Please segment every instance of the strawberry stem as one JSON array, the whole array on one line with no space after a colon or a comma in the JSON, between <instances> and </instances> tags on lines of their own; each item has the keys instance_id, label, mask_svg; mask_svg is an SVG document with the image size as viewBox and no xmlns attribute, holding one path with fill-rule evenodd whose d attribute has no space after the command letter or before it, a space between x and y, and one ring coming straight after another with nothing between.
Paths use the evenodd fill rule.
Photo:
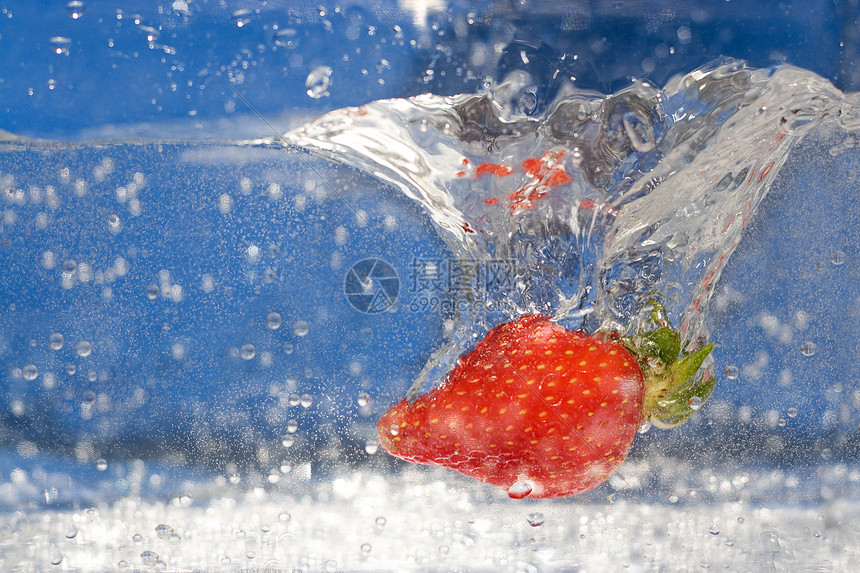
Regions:
<instances>
[{"instance_id":1,"label":"strawberry stem","mask_svg":"<svg viewBox=\"0 0 860 573\"><path fill-rule=\"evenodd\" d=\"M691 352L683 350L679 333L669 327L664 308L655 301L651 301L652 308L648 321L655 329L640 335L622 338L626 345L638 358L645 377L645 393L643 407L643 420L663 429L676 427L688 420L712 394L716 383L715 377L705 374L698 374L700 368L715 346L711 343Z\"/></svg>"}]
</instances>

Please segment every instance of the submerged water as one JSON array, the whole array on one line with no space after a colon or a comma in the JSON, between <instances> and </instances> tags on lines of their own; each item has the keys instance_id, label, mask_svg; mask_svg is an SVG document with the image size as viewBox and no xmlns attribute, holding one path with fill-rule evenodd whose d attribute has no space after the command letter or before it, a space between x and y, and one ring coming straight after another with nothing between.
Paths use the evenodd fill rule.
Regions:
<instances>
[{"instance_id":1,"label":"submerged water","mask_svg":"<svg viewBox=\"0 0 860 573\"><path fill-rule=\"evenodd\" d=\"M379 453L372 426L381 411L402 397L423 364L428 382L437 381L455 357L495 324L527 312L546 312L567 326L635 332L651 299L659 299L688 341L712 340L713 315L732 303L732 291L717 292L718 280L781 171L802 173L812 143L828 148L825 158L847 164L860 123L855 100L813 73L789 66L758 70L724 59L659 87L641 81L610 95L579 91L560 79L550 87L521 70L469 94L380 101L333 112L282 136L206 143L159 140L63 144L9 137L2 141L3 288L2 361L8 374L0 464L4 568L37 569L290 567L311 570L417 567L538 570L546 567L601 568L606 554L642 568L822 565L837 568L854 562L858 468L813 443L814 464L762 467L748 458L802 456L781 442L779 414L765 432L743 410L723 401L689 430L649 442L609 483L582 500L518 505L449 473L404 469ZM817 162L824 185L847 182L849 170ZM310 97L325 97L329 76L324 70L306 82ZM758 321L775 338L786 334L775 314ZM849 405L849 390L826 389L828 404ZM832 267L846 269L847 247L830 253ZM399 292L387 289L393 276L368 257L399 271ZM823 344L797 349L805 357L821 356ZM617 541L635 530L637 540L619 552ZM384 298L362 299L362 283Z\"/></svg>"},{"instance_id":2,"label":"submerged water","mask_svg":"<svg viewBox=\"0 0 860 573\"><path fill-rule=\"evenodd\" d=\"M608 96L579 91L568 80L551 90L520 70L497 85L487 85L481 93L447 97L427 95L404 100L385 100L328 114L271 142L294 144L326 158L353 166L393 185L427 211L460 263L464 283L457 318L462 319L444 371L473 339L499 323L529 313L545 313L571 328L614 330L626 334L640 332L654 301L662 304L686 343L708 340L708 306L722 271L793 147L803 135L823 122L851 133L857 129L856 102L813 73L786 65L768 70L748 69L742 62L722 60L673 80L661 90L643 81ZM551 101L540 102L542 91L558 93Z\"/></svg>"}]
</instances>

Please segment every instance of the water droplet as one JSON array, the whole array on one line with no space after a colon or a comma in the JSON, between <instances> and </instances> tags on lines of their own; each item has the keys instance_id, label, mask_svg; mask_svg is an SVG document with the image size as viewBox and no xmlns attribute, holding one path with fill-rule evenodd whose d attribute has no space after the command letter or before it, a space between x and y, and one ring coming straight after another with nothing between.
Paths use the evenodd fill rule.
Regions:
<instances>
[{"instance_id":1,"label":"water droplet","mask_svg":"<svg viewBox=\"0 0 860 573\"><path fill-rule=\"evenodd\" d=\"M295 420L289 420L287 423L287 431L290 433L294 433L297 431L298 427L298 422Z\"/></svg>"},{"instance_id":2,"label":"water droplet","mask_svg":"<svg viewBox=\"0 0 860 573\"><path fill-rule=\"evenodd\" d=\"M712 535L718 535L720 532L719 526L717 524L713 524L709 529L709 533Z\"/></svg>"},{"instance_id":3,"label":"water droplet","mask_svg":"<svg viewBox=\"0 0 860 573\"><path fill-rule=\"evenodd\" d=\"M378 451L379 443L377 440L367 440L365 446L365 450L367 454L373 455Z\"/></svg>"},{"instance_id":4,"label":"water droplet","mask_svg":"<svg viewBox=\"0 0 860 573\"><path fill-rule=\"evenodd\" d=\"M538 527L544 524L545 520L544 514L539 512L538 512L528 514L527 519L528 523L533 527Z\"/></svg>"},{"instance_id":5,"label":"water droplet","mask_svg":"<svg viewBox=\"0 0 860 573\"><path fill-rule=\"evenodd\" d=\"M65 370L67 374L71 376L75 374L77 370L77 368L75 364L70 363L65 366Z\"/></svg>"},{"instance_id":6,"label":"water droplet","mask_svg":"<svg viewBox=\"0 0 860 573\"><path fill-rule=\"evenodd\" d=\"M440 554L445 555L447 555L450 551L450 547L447 545L440 545L439 550Z\"/></svg>"},{"instance_id":7,"label":"water droplet","mask_svg":"<svg viewBox=\"0 0 860 573\"><path fill-rule=\"evenodd\" d=\"M90 342L86 341L82 341L76 346L76 351L77 355L83 358L87 357L91 354L92 350L92 346Z\"/></svg>"},{"instance_id":8,"label":"water droplet","mask_svg":"<svg viewBox=\"0 0 860 573\"><path fill-rule=\"evenodd\" d=\"M398 425L397 424L393 424L389 426L389 431L392 436L397 436L399 433L400 429Z\"/></svg>"},{"instance_id":9,"label":"water droplet","mask_svg":"<svg viewBox=\"0 0 860 573\"><path fill-rule=\"evenodd\" d=\"M108 467L108 463L105 459L101 458L99 458L96 462L96 469L99 471L105 471Z\"/></svg>"},{"instance_id":10,"label":"water droplet","mask_svg":"<svg viewBox=\"0 0 860 573\"><path fill-rule=\"evenodd\" d=\"M232 485L235 485L241 482L241 475L237 473L233 473L229 475L228 480Z\"/></svg>"},{"instance_id":11,"label":"water droplet","mask_svg":"<svg viewBox=\"0 0 860 573\"><path fill-rule=\"evenodd\" d=\"M300 337L303 337L307 335L309 331L309 325L307 321L300 320L295 323L293 329L295 334Z\"/></svg>"},{"instance_id":12,"label":"water droplet","mask_svg":"<svg viewBox=\"0 0 860 573\"><path fill-rule=\"evenodd\" d=\"M86 7L83 1L78 0L74 0L67 3L66 8L68 15L73 19L78 19L85 13Z\"/></svg>"},{"instance_id":13,"label":"water droplet","mask_svg":"<svg viewBox=\"0 0 860 573\"><path fill-rule=\"evenodd\" d=\"M743 524L745 520L744 517L740 516L737 519L737 523L739 524Z\"/></svg>"},{"instance_id":14,"label":"water droplet","mask_svg":"<svg viewBox=\"0 0 860 573\"><path fill-rule=\"evenodd\" d=\"M254 346L250 344L246 344L241 347L240 354L242 359L246 361L252 360L256 356L256 351Z\"/></svg>"},{"instance_id":15,"label":"water droplet","mask_svg":"<svg viewBox=\"0 0 860 573\"><path fill-rule=\"evenodd\" d=\"M252 21L254 13L251 9L243 8L245 9L238 9L232 13L230 19L232 24L239 28L243 27Z\"/></svg>"},{"instance_id":16,"label":"water droplet","mask_svg":"<svg viewBox=\"0 0 860 573\"><path fill-rule=\"evenodd\" d=\"M82 403L85 405L91 405L95 402L96 398L96 394L92 390L88 390L83 392L82 399Z\"/></svg>"},{"instance_id":17,"label":"water droplet","mask_svg":"<svg viewBox=\"0 0 860 573\"><path fill-rule=\"evenodd\" d=\"M35 380L38 376L38 368L32 364L28 364L22 369L22 374L25 380L30 381Z\"/></svg>"},{"instance_id":18,"label":"water droplet","mask_svg":"<svg viewBox=\"0 0 860 573\"><path fill-rule=\"evenodd\" d=\"M387 519L383 516L380 516L376 518L375 523L377 527L381 528L385 527L387 523Z\"/></svg>"},{"instance_id":19,"label":"water droplet","mask_svg":"<svg viewBox=\"0 0 860 573\"><path fill-rule=\"evenodd\" d=\"M291 521L291 515L289 512L283 511L285 512L280 512L278 515L278 519L280 522L287 523Z\"/></svg>"},{"instance_id":20,"label":"water droplet","mask_svg":"<svg viewBox=\"0 0 860 573\"><path fill-rule=\"evenodd\" d=\"M174 528L169 525L165 524L160 524L156 526L155 531L158 538L163 539L168 539L174 532Z\"/></svg>"},{"instance_id":21,"label":"water droplet","mask_svg":"<svg viewBox=\"0 0 860 573\"><path fill-rule=\"evenodd\" d=\"M331 85L331 80L332 68L325 66L318 66L309 73L306 80L307 95L312 98L319 99L329 95L329 89Z\"/></svg>"},{"instance_id":22,"label":"water droplet","mask_svg":"<svg viewBox=\"0 0 860 573\"><path fill-rule=\"evenodd\" d=\"M52 333L49 338L49 345L51 349L56 351L62 349L64 345L64 338L62 334L58 333Z\"/></svg>"},{"instance_id":23,"label":"water droplet","mask_svg":"<svg viewBox=\"0 0 860 573\"><path fill-rule=\"evenodd\" d=\"M623 115L622 121L626 132L632 146L639 152L646 152L652 149L655 143L655 137L651 125L645 120L632 112L628 112Z\"/></svg>"},{"instance_id":24,"label":"water droplet","mask_svg":"<svg viewBox=\"0 0 860 573\"><path fill-rule=\"evenodd\" d=\"M337 564L336 560L332 559L330 559L325 562L326 571L329 573L333 573L335 572L337 568Z\"/></svg>"},{"instance_id":25,"label":"water droplet","mask_svg":"<svg viewBox=\"0 0 860 573\"><path fill-rule=\"evenodd\" d=\"M840 250L833 250L830 255L830 260L833 265L839 266L845 263L846 256L844 252Z\"/></svg>"},{"instance_id":26,"label":"water droplet","mask_svg":"<svg viewBox=\"0 0 860 573\"><path fill-rule=\"evenodd\" d=\"M135 543L141 543L143 540L142 534L136 533L132 536L132 541Z\"/></svg>"},{"instance_id":27,"label":"water droplet","mask_svg":"<svg viewBox=\"0 0 860 573\"><path fill-rule=\"evenodd\" d=\"M730 365L726 367L725 373L726 377L730 380L734 380L738 379L739 375L739 368L734 365Z\"/></svg>"},{"instance_id":28,"label":"water droplet","mask_svg":"<svg viewBox=\"0 0 860 573\"><path fill-rule=\"evenodd\" d=\"M69 55L70 51L71 41L68 37L56 36L51 38L50 38L49 42L52 46L52 50L58 55Z\"/></svg>"},{"instance_id":29,"label":"water droplet","mask_svg":"<svg viewBox=\"0 0 860 573\"><path fill-rule=\"evenodd\" d=\"M792 418L796 417L798 412L796 407L789 407L787 411L788 416Z\"/></svg>"},{"instance_id":30,"label":"water droplet","mask_svg":"<svg viewBox=\"0 0 860 573\"><path fill-rule=\"evenodd\" d=\"M361 546L361 550L363 554L368 555L372 552L372 547L370 543L369 543L364 542Z\"/></svg>"},{"instance_id":31,"label":"water droplet","mask_svg":"<svg viewBox=\"0 0 860 573\"><path fill-rule=\"evenodd\" d=\"M301 401L301 397L297 394L293 393L288 396L288 404L293 407L298 406Z\"/></svg>"},{"instance_id":32,"label":"water droplet","mask_svg":"<svg viewBox=\"0 0 860 573\"><path fill-rule=\"evenodd\" d=\"M637 429L638 433L643 434L647 433L650 429L652 425L649 421L645 421L640 424L640 427Z\"/></svg>"},{"instance_id":33,"label":"water droplet","mask_svg":"<svg viewBox=\"0 0 860 573\"><path fill-rule=\"evenodd\" d=\"M533 486L531 482L527 481L517 481L509 487L508 492L509 497L513 499L522 499L528 496L533 490Z\"/></svg>"},{"instance_id":34,"label":"water droplet","mask_svg":"<svg viewBox=\"0 0 860 573\"><path fill-rule=\"evenodd\" d=\"M279 470L281 474L285 474L289 473L292 469L292 465L289 461L285 460L284 459L279 466Z\"/></svg>"},{"instance_id":35,"label":"water droplet","mask_svg":"<svg viewBox=\"0 0 860 573\"><path fill-rule=\"evenodd\" d=\"M65 260L62 265L62 272L70 275L75 273L77 269L77 263L73 260Z\"/></svg>"},{"instance_id":36,"label":"water droplet","mask_svg":"<svg viewBox=\"0 0 860 573\"><path fill-rule=\"evenodd\" d=\"M669 498L668 498L670 502L674 504L679 502L680 498L677 494L673 493L670 493Z\"/></svg>"},{"instance_id":37,"label":"water droplet","mask_svg":"<svg viewBox=\"0 0 860 573\"><path fill-rule=\"evenodd\" d=\"M301 397L301 403L302 407L307 408L308 408L312 405L314 400L312 396L308 394L303 394Z\"/></svg>"},{"instance_id":38,"label":"water droplet","mask_svg":"<svg viewBox=\"0 0 860 573\"><path fill-rule=\"evenodd\" d=\"M184 493L179 498L179 503L181 507L185 508L190 507L193 503L193 495L189 493Z\"/></svg>"},{"instance_id":39,"label":"water droplet","mask_svg":"<svg viewBox=\"0 0 860 573\"><path fill-rule=\"evenodd\" d=\"M294 437L290 435L286 435L281 438L281 443L283 447L288 448L294 445L295 441Z\"/></svg>"},{"instance_id":40,"label":"water droplet","mask_svg":"<svg viewBox=\"0 0 860 573\"><path fill-rule=\"evenodd\" d=\"M289 355L293 353L294 351L294 347L293 345L289 343L285 343L283 346L283 350L285 354Z\"/></svg>"},{"instance_id":41,"label":"water droplet","mask_svg":"<svg viewBox=\"0 0 860 573\"><path fill-rule=\"evenodd\" d=\"M830 460L832 457L832 450L828 448L824 448L821 452L821 455L822 459L826 460Z\"/></svg>"},{"instance_id":42,"label":"water droplet","mask_svg":"<svg viewBox=\"0 0 860 573\"><path fill-rule=\"evenodd\" d=\"M370 401L370 397L368 393L363 391L362 391L358 393L358 397L357 401L358 405L362 407L366 406L369 402Z\"/></svg>"},{"instance_id":43,"label":"water droplet","mask_svg":"<svg viewBox=\"0 0 860 573\"><path fill-rule=\"evenodd\" d=\"M150 566L154 566L159 559L159 555L153 551L147 550L148 551L143 551L140 555L142 561L144 565Z\"/></svg>"},{"instance_id":44,"label":"water droplet","mask_svg":"<svg viewBox=\"0 0 860 573\"><path fill-rule=\"evenodd\" d=\"M783 418L779 418L777 422L777 425L780 427L784 427L786 424L787 423L785 419Z\"/></svg>"},{"instance_id":45,"label":"water droplet","mask_svg":"<svg viewBox=\"0 0 860 573\"><path fill-rule=\"evenodd\" d=\"M272 312L267 315L266 319L267 327L271 330L276 330L281 327L282 322L282 318L280 314L276 312Z\"/></svg>"},{"instance_id":46,"label":"water droplet","mask_svg":"<svg viewBox=\"0 0 860 573\"><path fill-rule=\"evenodd\" d=\"M816 346L814 342L810 341L806 341L801 344L800 351L805 356L810 357L814 355L816 351Z\"/></svg>"},{"instance_id":47,"label":"water droplet","mask_svg":"<svg viewBox=\"0 0 860 573\"><path fill-rule=\"evenodd\" d=\"M688 401L689 408L697 412L701 407L703 402L701 398L697 396L692 396Z\"/></svg>"}]
</instances>

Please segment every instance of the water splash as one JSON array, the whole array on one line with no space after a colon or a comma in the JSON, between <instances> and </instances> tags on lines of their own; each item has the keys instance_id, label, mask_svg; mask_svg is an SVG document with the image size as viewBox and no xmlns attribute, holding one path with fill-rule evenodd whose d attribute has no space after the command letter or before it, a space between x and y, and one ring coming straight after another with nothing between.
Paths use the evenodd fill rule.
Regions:
<instances>
[{"instance_id":1,"label":"water splash","mask_svg":"<svg viewBox=\"0 0 860 573\"><path fill-rule=\"evenodd\" d=\"M484 304L470 304L462 317L460 343L499 323L525 313L542 312L571 328L608 329L635 334L655 299L666 307L670 321L680 329L684 340L699 344L707 338L707 306L721 272L796 141L827 117L850 129L857 127L857 104L814 73L790 66L754 70L735 60L722 60L670 81L662 90L640 80L607 97L563 84L542 111L511 104L513 94L534 89L532 77L524 73L510 74L505 82L480 93L450 96L423 95L408 99L387 100L335 111L285 135L286 141L323 157L369 172L419 203L435 222L469 278L483 264L505 259L516 262L515 279L507 286L462 294L470 303L482 296Z\"/></svg>"}]
</instances>

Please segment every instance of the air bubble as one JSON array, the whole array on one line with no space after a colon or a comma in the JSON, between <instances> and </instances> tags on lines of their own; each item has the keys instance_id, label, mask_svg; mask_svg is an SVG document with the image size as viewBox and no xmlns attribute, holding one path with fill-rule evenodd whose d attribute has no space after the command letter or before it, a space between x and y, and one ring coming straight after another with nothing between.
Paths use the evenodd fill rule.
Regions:
<instances>
[{"instance_id":1,"label":"air bubble","mask_svg":"<svg viewBox=\"0 0 860 573\"><path fill-rule=\"evenodd\" d=\"M668 498L670 502L674 504L679 502L680 501L680 497L676 494L671 492Z\"/></svg>"},{"instance_id":2,"label":"air bubble","mask_svg":"<svg viewBox=\"0 0 860 573\"><path fill-rule=\"evenodd\" d=\"M736 365L731 365L726 367L725 374L728 380L737 380L739 376L739 369Z\"/></svg>"},{"instance_id":3,"label":"air bubble","mask_svg":"<svg viewBox=\"0 0 860 573\"><path fill-rule=\"evenodd\" d=\"M377 453L379 446L379 442L376 440L367 440L365 446L365 452L371 455Z\"/></svg>"},{"instance_id":4,"label":"air bubble","mask_svg":"<svg viewBox=\"0 0 860 573\"><path fill-rule=\"evenodd\" d=\"M179 505L184 508L190 507L193 503L193 495L188 493L184 493L179 498Z\"/></svg>"},{"instance_id":5,"label":"air bubble","mask_svg":"<svg viewBox=\"0 0 860 573\"><path fill-rule=\"evenodd\" d=\"M114 234L118 234L122 229L122 225L120 220L117 215L112 213L112 214L108 216L108 229L110 233Z\"/></svg>"},{"instance_id":6,"label":"air bubble","mask_svg":"<svg viewBox=\"0 0 860 573\"><path fill-rule=\"evenodd\" d=\"M814 355L816 351L816 346L814 342L810 341L806 341L801 344L800 351L805 356L810 357Z\"/></svg>"},{"instance_id":7,"label":"air bubble","mask_svg":"<svg viewBox=\"0 0 860 573\"><path fill-rule=\"evenodd\" d=\"M22 374L25 380L30 381L35 380L38 376L38 368L32 364L28 364L22 369Z\"/></svg>"},{"instance_id":8,"label":"air bubble","mask_svg":"<svg viewBox=\"0 0 860 573\"><path fill-rule=\"evenodd\" d=\"M51 38L50 38L49 42L52 46L52 50L58 55L64 55L68 56L70 52L71 41L68 37L56 36Z\"/></svg>"},{"instance_id":9,"label":"air bubble","mask_svg":"<svg viewBox=\"0 0 860 573\"><path fill-rule=\"evenodd\" d=\"M312 405L314 400L312 396L308 394L303 394L301 397L301 403L302 407L307 408L308 408Z\"/></svg>"},{"instance_id":10,"label":"air bubble","mask_svg":"<svg viewBox=\"0 0 860 573\"><path fill-rule=\"evenodd\" d=\"M301 39L296 30L290 28L286 28L277 31L273 38L274 45L280 48L287 48L285 49L293 50L299 47L301 43Z\"/></svg>"},{"instance_id":11,"label":"air bubble","mask_svg":"<svg viewBox=\"0 0 860 573\"><path fill-rule=\"evenodd\" d=\"M271 330L276 330L281 327L282 322L282 318L280 314L276 312L272 312L267 315L266 320L267 327Z\"/></svg>"},{"instance_id":12,"label":"air bubble","mask_svg":"<svg viewBox=\"0 0 860 573\"><path fill-rule=\"evenodd\" d=\"M256 351L254 346L250 344L246 344L241 347L240 354L241 358L246 361L252 360L256 356Z\"/></svg>"},{"instance_id":13,"label":"air bubble","mask_svg":"<svg viewBox=\"0 0 860 573\"><path fill-rule=\"evenodd\" d=\"M718 525L714 524L710 527L709 532L710 534L715 536L719 534L720 533L720 529Z\"/></svg>"},{"instance_id":14,"label":"air bubble","mask_svg":"<svg viewBox=\"0 0 860 573\"><path fill-rule=\"evenodd\" d=\"M286 342L283 346L283 350L285 354L289 355L293 353L294 352L294 348L293 344L287 343Z\"/></svg>"},{"instance_id":15,"label":"air bubble","mask_svg":"<svg viewBox=\"0 0 860 573\"><path fill-rule=\"evenodd\" d=\"M645 421L640 424L640 425L637 431L639 434L643 434L647 433L650 429L652 425L649 421Z\"/></svg>"},{"instance_id":16,"label":"air bubble","mask_svg":"<svg viewBox=\"0 0 860 573\"><path fill-rule=\"evenodd\" d=\"M83 1L78 0L74 0L66 3L66 10L69 16L73 19L78 19L85 13L86 7Z\"/></svg>"},{"instance_id":17,"label":"air bubble","mask_svg":"<svg viewBox=\"0 0 860 573\"><path fill-rule=\"evenodd\" d=\"M389 431L392 436L396 436L399 434L400 430L399 426L397 424L393 424L389 427Z\"/></svg>"},{"instance_id":18,"label":"air bubble","mask_svg":"<svg viewBox=\"0 0 860 573\"><path fill-rule=\"evenodd\" d=\"M306 79L306 83L307 95L314 99L319 99L329 95L329 89L331 85L331 80L332 68L325 66L318 66L310 72Z\"/></svg>"},{"instance_id":19,"label":"air bubble","mask_svg":"<svg viewBox=\"0 0 860 573\"><path fill-rule=\"evenodd\" d=\"M285 512L280 512L278 515L278 520L283 523L287 523L291 521L291 515L289 512L283 511Z\"/></svg>"},{"instance_id":20,"label":"air bubble","mask_svg":"<svg viewBox=\"0 0 860 573\"><path fill-rule=\"evenodd\" d=\"M530 526L534 527L538 527L544 524L545 520L544 514L539 512L534 512L536 513L531 513L527 515L527 520Z\"/></svg>"},{"instance_id":21,"label":"air bubble","mask_svg":"<svg viewBox=\"0 0 860 573\"><path fill-rule=\"evenodd\" d=\"M688 401L689 408L697 412L701 407L703 403L701 398L697 396L692 396Z\"/></svg>"},{"instance_id":22,"label":"air bubble","mask_svg":"<svg viewBox=\"0 0 860 573\"><path fill-rule=\"evenodd\" d=\"M792 407L789 407L787 411L788 416L792 418L796 417L798 412L796 408Z\"/></svg>"},{"instance_id":23,"label":"air bubble","mask_svg":"<svg viewBox=\"0 0 860 573\"><path fill-rule=\"evenodd\" d=\"M517 481L508 488L508 495L513 499L522 499L528 496L533 490L533 486L531 482L527 481Z\"/></svg>"},{"instance_id":24,"label":"air bubble","mask_svg":"<svg viewBox=\"0 0 860 573\"><path fill-rule=\"evenodd\" d=\"M106 471L108 467L108 463L105 459L101 458L99 458L96 462L96 469L99 471Z\"/></svg>"},{"instance_id":25,"label":"air bubble","mask_svg":"<svg viewBox=\"0 0 860 573\"><path fill-rule=\"evenodd\" d=\"M159 555L153 551L146 550L148 551L143 551L140 555L142 561L144 565L150 566L154 566L159 559Z\"/></svg>"},{"instance_id":26,"label":"air bubble","mask_svg":"<svg viewBox=\"0 0 860 573\"><path fill-rule=\"evenodd\" d=\"M370 400L370 395L366 392L362 391L358 393L357 403L361 407L367 406Z\"/></svg>"},{"instance_id":27,"label":"air bubble","mask_svg":"<svg viewBox=\"0 0 860 573\"><path fill-rule=\"evenodd\" d=\"M90 342L86 341L82 341L76 346L76 351L77 355L83 358L89 357L92 351L92 346Z\"/></svg>"},{"instance_id":28,"label":"air bubble","mask_svg":"<svg viewBox=\"0 0 860 573\"><path fill-rule=\"evenodd\" d=\"M372 547L370 543L363 543L360 548L362 553L365 555L369 555L372 551Z\"/></svg>"},{"instance_id":29,"label":"air bubble","mask_svg":"<svg viewBox=\"0 0 860 573\"><path fill-rule=\"evenodd\" d=\"M155 530L157 537L164 540L169 539L174 532L174 528L172 526L165 524L160 524L156 526Z\"/></svg>"},{"instance_id":30,"label":"air bubble","mask_svg":"<svg viewBox=\"0 0 860 573\"><path fill-rule=\"evenodd\" d=\"M297 406L299 405L301 401L301 397L297 394L293 393L288 396L288 404L293 407Z\"/></svg>"},{"instance_id":31,"label":"air bubble","mask_svg":"<svg viewBox=\"0 0 860 573\"><path fill-rule=\"evenodd\" d=\"M52 547L50 551L50 556L49 558L51 565L58 566L63 562L64 556L62 552L58 549L56 547Z\"/></svg>"},{"instance_id":32,"label":"air bubble","mask_svg":"<svg viewBox=\"0 0 860 573\"><path fill-rule=\"evenodd\" d=\"M387 523L387 519L383 516L380 516L376 518L375 523L377 527L381 528L385 527Z\"/></svg>"},{"instance_id":33,"label":"air bubble","mask_svg":"<svg viewBox=\"0 0 860 573\"><path fill-rule=\"evenodd\" d=\"M831 263L835 266L842 266L845 262L846 256L844 252L840 250L835 250L831 252L829 259L830 258Z\"/></svg>"},{"instance_id":34,"label":"air bubble","mask_svg":"<svg viewBox=\"0 0 860 573\"><path fill-rule=\"evenodd\" d=\"M295 323L293 329L294 333L298 336L303 337L307 335L309 331L309 323L305 321L301 320Z\"/></svg>"},{"instance_id":35,"label":"air bubble","mask_svg":"<svg viewBox=\"0 0 860 573\"><path fill-rule=\"evenodd\" d=\"M146 295L149 300L153 300L157 299L160 293L160 290L158 286L154 284L150 284L146 289Z\"/></svg>"},{"instance_id":36,"label":"air bubble","mask_svg":"<svg viewBox=\"0 0 860 573\"><path fill-rule=\"evenodd\" d=\"M298 422L295 420L289 420L287 423L287 430L290 434L295 433L298 429Z\"/></svg>"},{"instance_id":37,"label":"air bubble","mask_svg":"<svg viewBox=\"0 0 860 573\"><path fill-rule=\"evenodd\" d=\"M231 15L230 20L232 24L239 28L243 27L252 21L254 13L251 9L244 8L234 11Z\"/></svg>"}]
</instances>

